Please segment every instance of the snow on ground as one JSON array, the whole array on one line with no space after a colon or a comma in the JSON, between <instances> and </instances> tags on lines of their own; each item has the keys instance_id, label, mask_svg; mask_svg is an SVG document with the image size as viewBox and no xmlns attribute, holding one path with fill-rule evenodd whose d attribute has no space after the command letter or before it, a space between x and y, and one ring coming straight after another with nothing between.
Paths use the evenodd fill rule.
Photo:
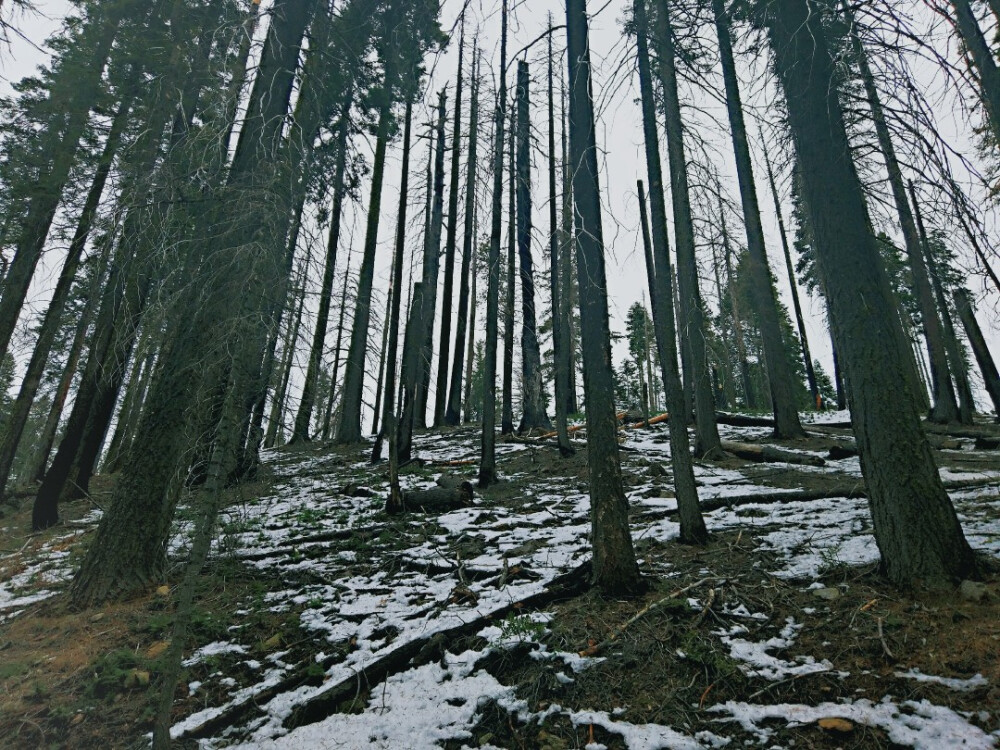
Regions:
<instances>
[{"instance_id":1,"label":"snow on ground","mask_svg":"<svg viewBox=\"0 0 1000 750\"><path fill-rule=\"evenodd\" d=\"M329 643L329 652L350 641L350 652L327 668L323 686L299 687L271 698L245 730L230 734L247 748L434 747L444 739L466 740L483 701L491 699L526 720L525 708L508 688L474 665L483 655L470 652L392 675L375 690L363 714L341 714L288 732L283 725L294 709L408 643L486 615L543 589L547 583L589 558L589 497L563 478L532 477L528 510L514 511L501 505L457 510L434 519L415 516L390 526L377 519L383 489L366 464L338 465L336 458L274 453L266 455L278 478L272 494L231 511L218 547L288 579L287 590L270 595L268 605L276 609L307 603L300 624ZM747 505L707 513L710 531L753 528L762 549L772 553L775 563L768 572L809 586L829 566L871 563L878 559L865 500L843 499ZM669 727L627 724L606 713L549 707L579 723L597 724L623 736L630 749L663 747L704 748L724 746L727 718L766 740L771 730L761 724L768 717L810 722L810 717L839 716L886 729L896 742L927 748L962 738L967 747L990 747L994 740L953 712L927 704L857 703L816 706L759 706L728 704L711 709L721 714L719 732L690 736ZM755 626L753 639L743 623L716 633L748 674L775 681L815 672L836 671L836 664L794 651L797 622L769 623L767 615L741 607L731 615ZM672 497L658 497L656 487L670 488L666 481L629 488L637 536L669 541L677 535L677 522L661 513L676 506ZM696 474L702 499L768 492L771 488L754 483L751 473L698 464ZM972 538L1000 554L1000 524L989 518L975 491L956 493L957 508ZM628 443L646 461L657 461L669 470L669 446L664 432L629 432ZM445 436L419 437L419 456L438 462L468 460L468 443L457 445ZM566 681L589 660L570 654L549 654L540 646L532 656L556 662L559 681ZM326 554L330 535L358 532L375 537L364 549ZM228 705L245 701L280 678L280 665L272 665L256 687L234 690ZM340 493L348 474L368 478L377 497L352 497ZM227 708L211 707L173 727L177 737ZM404 476L404 489L432 485L432 476ZM502 627L483 633L497 649L505 646ZM727 428L728 437L747 440L758 428ZM845 475L856 472L855 458L835 465ZM498 453L526 450L522 444L503 444ZM207 748L228 744L225 736L202 742ZM506 580L505 571L516 568L531 574ZM472 592L469 598L454 597L458 586ZM393 545L401 534L410 536L404 545Z\"/></svg>"},{"instance_id":2,"label":"snow on ground","mask_svg":"<svg viewBox=\"0 0 1000 750\"><path fill-rule=\"evenodd\" d=\"M0 624L16 616L28 606L56 595L59 587L70 580L74 572L69 563L69 548L79 535L84 533L84 529L76 529L72 532L51 539L29 554L32 562L26 562L25 550L31 542L30 538L18 552L0 557ZM93 524L99 519L100 514L92 514L80 523ZM8 533L10 529L3 529L2 533Z\"/></svg>"},{"instance_id":3,"label":"snow on ground","mask_svg":"<svg viewBox=\"0 0 1000 750\"><path fill-rule=\"evenodd\" d=\"M790 725L808 724L824 718L842 718L862 725L884 728L892 742L919 750L941 750L945 748L962 748L966 750L988 750L995 747L998 740L996 735L988 735L952 710L934 705L926 701L907 701L898 705L888 698L877 704L863 698L851 703L825 703L815 706L788 704L764 706L733 702L715 706L707 710L729 715L719 721L734 721L748 731L757 734L761 744L766 744L774 731L762 724L769 719L783 720Z\"/></svg>"},{"instance_id":4,"label":"snow on ground","mask_svg":"<svg viewBox=\"0 0 1000 750\"><path fill-rule=\"evenodd\" d=\"M467 741L483 702L490 699L524 719L533 718L512 691L476 665L487 652L468 652L390 675L374 689L364 713L338 715L289 731L284 724L297 707L356 677L379 660L413 643L497 612L536 593L589 558L589 501L584 485L556 476L534 475L516 504L479 505L430 518L415 514L389 521L380 513L386 489L383 475L361 460L350 462L340 454L269 452L263 457L275 477L269 494L230 506L222 519L214 554L229 555L282 580L282 588L267 595L264 605L279 612L301 607L300 625L317 640L315 660L325 672L322 683L274 691L296 668L285 651L242 662L256 674L256 684L240 686L220 672L208 678L227 688L227 702L207 707L172 727L177 738L237 705L255 706L245 724L200 742L208 749L242 741L244 748L435 747L445 739ZM773 731L769 718L801 723L832 715L884 729L895 742L916 747L992 747L997 742L956 713L927 703L857 702L815 706L726 704L709 709L719 715L718 730L691 735L667 726L629 724L615 719L615 711L579 711L549 706L577 724L596 724L622 736L628 748L716 748L727 744L734 723L766 744ZM709 531L748 530L773 562L762 571L808 587L833 566L874 563L878 558L865 499L834 498L820 501L747 504L706 513ZM816 672L837 672L838 664L795 651L799 623L771 621L770 615L729 603L717 613L731 624L715 633L747 674L774 682ZM668 513L676 507L669 477L649 478L644 467L654 461L670 472L669 444L664 430L629 431L624 460L644 478L629 489L634 537L666 541L676 538L679 526ZM46 562L17 571L17 554L0 558L0 587L0 619L47 595L71 574L62 548L80 530L50 541ZM848 480L860 474L856 457L821 467L788 467L780 464L737 470L699 464L694 468L702 500L771 492L760 480L781 471L837 471ZM1000 557L1000 523L981 489L952 493L971 544ZM417 436L416 451L426 460L442 462L469 460L470 441L438 436ZM551 661L556 678L564 682L597 659L550 652L536 643L531 657ZM480 634L496 649L546 623L537 613L520 634L501 624ZM200 647L187 663L218 654L245 655L245 645L220 641ZM937 682L957 690L979 688L977 680L950 680L912 671L899 676ZM404 474L404 490L433 485L434 471ZM768 433L766 428L723 428L726 439L745 440ZM497 446L502 468L504 455L530 450L525 444L505 443ZM814 421L846 422L847 413L826 413ZM171 550L184 546L186 526L180 522ZM985 477L1000 477L1000 472L979 472ZM210 694L202 683L191 689Z\"/></svg>"}]
</instances>

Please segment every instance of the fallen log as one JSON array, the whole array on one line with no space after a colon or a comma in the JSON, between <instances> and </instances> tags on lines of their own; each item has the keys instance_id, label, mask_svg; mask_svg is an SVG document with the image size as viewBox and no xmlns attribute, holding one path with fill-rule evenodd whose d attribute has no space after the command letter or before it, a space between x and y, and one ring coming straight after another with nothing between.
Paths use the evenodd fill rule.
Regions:
<instances>
[{"instance_id":1,"label":"fallen log","mask_svg":"<svg viewBox=\"0 0 1000 750\"><path fill-rule=\"evenodd\" d=\"M728 426L747 427L774 427L775 423L773 419L725 412L716 412L716 420L718 424L723 424Z\"/></svg>"},{"instance_id":2,"label":"fallen log","mask_svg":"<svg viewBox=\"0 0 1000 750\"><path fill-rule=\"evenodd\" d=\"M835 445L830 447L828 456L829 460L840 460L858 456L859 454L857 447L852 445L840 444L842 445Z\"/></svg>"},{"instance_id":3,"label":"fallen log","mask_svg":"<svg viewBox=\"0 0 1000 750\"><path fill-rule=\"evenodd\" d=\"M783 450L767 445L750 444L727 441L721 441L722 450L744 459L759 462L780 462L801 465L822 466L826 463L824 459L818 456L801 454Z\"/></svg>"},{"instance_id":4,"label":"fallen log","mask_svg":"<svg viewBox=\"0 0 1000 750\"><path fill-rule=\"evenodd\" d=\"M567 432L570 434L586 429L586 423L568 427ZM557 436L557 431L551 431L538 436L538 440L548 439ZM628 412L618 412L615 417L620 421L624 419L627 413Z\"/></svg>"},{"instance_id":5,"label":"fallen log","mask_svg":"<svg viewBox=\"0 0 1000 750\"><path fill-rule=\"evenodd\" d=\"M433 514L441 513L473 506L473 487L468 481L464 481L456 488L446 488L442 487L427 489L407 491L403 493L403 506L407 512L421 512Z\"/></svg>"},{"instance_id":6,"label":"fallen log","mask_svg":"<svg viewBox=\"0 0 1000 750\"><path fill-rule=\"evenodd\" d=\"M512 612L523 612L547 606L553 602L575 596L586 590L589 585L590 562L588 562L553 580L543 591L518 602L514 602L455 627L405 643L391 652L362 667L359 672L325 689L295 708L283 725L289 730L321 721L331 715L344 700L356 695L365 688L370 689L393 674L407 669L413 659L419 655L432 640L445 646L461 638L477 633L491 623L502 619Z\"/></svg>"},{"instance_id":7,"label":"fallen log","mask_svg":"<svg viewBox=\"0 0 1000 750\"><path fill-rule=\"evenodd\" d=\"M623 425L623 429L638 428L644 428L669 421L669 413L664 413L646 420L642 420L628 424Z\"/></svg>"},{"instance_id":8,"label":"fallen log","mask_svg":"<svg viewBox=\"0 0 1000 750\"><path fill-rule=\"evenodd\" d=\"M452 490L461 488L464 484L468 484L469 480L465 478L451 474L441 474L435 481L438 487Z\"/></svg>"},{"instance_id":9,"label":"fallen log","mask_svg":"<svg viewBox=\"0 0 1000 750\"><path fill-rule=\"evenodd\" d=\"M980 438L1000 438L1000 428L995 424L987 424L966 426L948 425L941 425L925 421L923 423L925 431L929 434L941 435L956 438L969 438L973 439Z\"/></svg>"},{"instance_id":10,"label":"fallen log","mask_svg":"<svg viewBox=\"0 0 1000 750\"><path fill-rule=\"evenodd\" d=\"M511 612L542 608L553 602L583 593L589 585L590 562L587 562L567 573L554 579L543 591L477 618L465 624L408 642L371 663L362 666L360 672L325 689L297 708L286 721L286 726L290 729L319 721L332 714L343 700L357 694L359 683L363 681L369 686L377 684L395 672L404 670L433 641L446 645L452 640L474 634L490 623L504 618ZM260 715L266 703L282 693L289 692L307 684L318 687L322 684L323 676L315 674L317 662L326 671L343 655L336 653L327 656L318 662L308 659L303 662L301 667L275 684L263 687L259 691L207 718L200 724L185 731L173 739L203 739Z\"/></svg>"},{"instance_id":11,"label":"fallen log","mask_svg":"<svg viewBox=\"0 0 1000 750\"><path fill-rule=\"evenodd\" d=\"M867 497L867 490L861 481L853 484L839 484L820 489L800 490L780 490L775 492L728 496L703 500L700 501L700 508L704 512L747 505L762 505L795 502L808 502L831 499L853 499ZM1000 485L1000 477L957 480L942 482L946 491L952 491ZM645 521L676 516L679 511L675 508L653 510L640 516Z\"/></svg>"}]
</instances>

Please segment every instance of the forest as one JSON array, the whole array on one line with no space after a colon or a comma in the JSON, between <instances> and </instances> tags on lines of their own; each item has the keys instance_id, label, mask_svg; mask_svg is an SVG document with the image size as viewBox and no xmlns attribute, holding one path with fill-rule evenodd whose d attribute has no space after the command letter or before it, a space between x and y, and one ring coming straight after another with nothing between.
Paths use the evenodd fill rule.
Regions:
<instances>
[{"instance_id":1,"label":"forest","mask_svg":"<svg viewBox=\"0 0 1000 750\"><path fill-rule=\"evenodd\" d=\"M1000 746L1000 257L1000 0L0 0L0 746L7 748L507 748L636 750L722 748L994 748Z\"/></svg>"}]
</instances>

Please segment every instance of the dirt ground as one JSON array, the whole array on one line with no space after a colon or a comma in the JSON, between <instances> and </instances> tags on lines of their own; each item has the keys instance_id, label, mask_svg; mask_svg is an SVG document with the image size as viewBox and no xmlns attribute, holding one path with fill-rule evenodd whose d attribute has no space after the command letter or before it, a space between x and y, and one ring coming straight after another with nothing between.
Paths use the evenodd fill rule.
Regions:
<instances>
[{"instance_id":1,"label":"dirt ground","mask_svg":"<svg viewBox=\"0 0 1000 750\"><path fill-rule=\"evenodd\" d=\"M635 600L609 600L592 591L547 604L548 626L526 634L524 644L491 654L481 665L539 713L554 705L600 710L619 709L616 717L633 724L663 724L691 734L719 729L718 718L704 711L707 705L738 701L813 705L866 698L877 704L888 693L898 702L926 700L962 713L988 734L1000 730L1000 579L995 561L984 561L986 593L976 601L954 590L899 592L887 584L874 565L860 568L831 564L821 578L830 599L766 572L770 562L753 528L716 533L706 548L695 548L639 538L635 547L649 569L670 568L670 578L651 578L648 593ZM158 588L132 600L82 612L70 612L59 595L31 605L0 624L0 746L12 748L135 748L147 745L161 657L170 636L173 586L180 580L177 568ZM192 641L204 646L239 628L241 641L255 644L249 656L262 661L280 650L282 661L310 665L316 653L330 648L301 627L301 614L312 602L275 613L264 604L280 581L223 555L212 562L200 580ZM794 651L828 659L838 668L777 681L747 675L718 636L733 623L720 615L737 602L768 616L768 628L792 619L800 625ZM464 745L561 750L599 742L610 748L626 748L622 738L592 723L576 725L556 712L541 722L524 723L496 704L483 707L472 738L445 744L454 750ZM81 523L80 533L52 546L94 508L90 501L79 501L63 509L63 524L42 534L29 534L30 498L20 497L21 507L3 506L2 524L12 530L0 538L0 582L22 572L39 556L58 552L78 561L92 533ZM550 446L540 445L510 455L500 467L515 478L483 494L484 502L517 508L534 476L554 479L573 487L587 487L586 453L562 460ZM826 728L813 723L795 728L775 721L770 743L781 748L896 748L883 730L853 723ZM222 655L208 658L186 669L175 694L175 719L224 700L225 694L212 694L220 673L242 685L238 664ZM762 485L820 490L861 481L850 473L800 471L787 465L751 464L728 456L713 465L742 472ZM550 665L526 656L535 643L563 653L599 648L604 660L566 681L554 679ZM957 473L1000 469L1000 457L965 456L948 443L937 452L940 464ZM966 679L980 673L985 683L965 692L896 675L903 665L929 675ZM786 447L817 451L844 444L848 431L831 427ZM647 482L651 467L641 454L623 453L626 485ZM485 644L471 635L445 647L453 654ZM301 682L318 684L324 678L321 665L300 669ZM100 506L113 484L113 478L98 478L93 502ZM765 626L748 620L748 631L766 640ZM470 454L476 451L478 433L467 430ZM356 710L366 698L360 694L341 710ZM241 493L267 489L268 478ZM1000 511L995 493L982 498ZM315 445L309 449L319 455L330 448Z\"/></svg>"}]
</instances>

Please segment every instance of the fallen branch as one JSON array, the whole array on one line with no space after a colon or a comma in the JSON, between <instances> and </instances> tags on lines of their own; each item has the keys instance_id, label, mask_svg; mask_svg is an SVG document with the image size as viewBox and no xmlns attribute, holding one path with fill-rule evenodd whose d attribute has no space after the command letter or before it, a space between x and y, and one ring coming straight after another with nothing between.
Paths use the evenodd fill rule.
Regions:
<instances>
[{"instance_id":1,"label":"fallen branch","mask_svg":"<svg viewBox=\"0 0 1000 750\"><path fill-rule=\"evenodd\" d=\"M746 505L760 505L794 502L807 502L830 499L851 499L867 497L867 490L862 482L851 484L832 485L824 489L802 490L781 490L777 492L727 496L700 501L700 508L704 512ZM1000 484L1000 477L983 478L942 482L947 491L977 488ZM641 518L645 521L674 516L678 514L676 507L669 509L658 509L649 513L642 514Z\"/></svg>"},{"instance_id":2,"label":"fallen branch","mask_svg":"<svg viewBox=\"0 0 1000 750\"><path fill-rule=\"evenodd\" d=\"M721 441L721 449L740 458L757 462L777 462L801 465L822 466L826 463L824 459L818 456L790 452L767 445L750 444L727 441Z\"/></svg>"},{"instance_id":3,"label":"fallen branch","mask_svg":"<svg viewBox=\"0 0 1000 750\"><path fill-rule=\"evenodd\" d=\"M776 422L771 418L757 417L747 415L723 412L716 412L716 422L727 426L748 427L774 427Z\"/></svg>"},{"instance_id":4,"label":"fallen branch","mask_svg":"<svg viewBox=\"0 0 1000 750\"><path fill-rule=\"evenodd\" d=\"M365 683L369 688L381 682L391 675L407 668L411 660L434 638L445 644L452 643L459 639L476 633L492 622L503 619L508 613L544 607L557 600L574 596L585 590L589 584L590 563L588 562L553 580L543 591L518 602L513 602L461 625L405 643L391 652L364 666L360 672L326 688L296 708L285 722L285 727L290 730L323 720L335 712L340 703L356 693L361 682Z\"/></svg>"},{"instance_id":5,"label":"fallen branch","mask_svg":"<svg viewBox=\"0 0 1000 750\"><path fill-rule=\"evenodd\" d=\"M476 618L462 625L404 643L397 648L361 668L359 672L324 689L296 708L285 722L286 728L291 729L319 721L334 713L341 702L357 694L362 683L369 687L376 685L390 675L407 668L411 660L434 641L444 644L476 633L488 624L504 618L511 612L544 607L555 601L581 594L589 584L590 563L588 562L551 581L545 590ZM259 716L267 702L279 695L307 684L319 686L323 678L315 674L315 662L308 658L302 663L302 667L276 684L267 687L228 707L178 736L175 740L211 737L220 730L236 726L250 717ZM318 662L326 671L336 662L340 655L333 654Z\"/></svg>"},{"instance_id":6,"label":"fallen branch","mask_svg":"<svg viewBox=\"0 0 1000 750\"><path fill-rule=\"evenodd\" d=\"M663 423L669 420L669 413L664 413L654 417L653 417L648 420L643 420L622 426L623 429L638 428L645 428L654 425Z\"/></svg>"},{"instance_id":7,"label":"fallen branch","mask_svg":"<svg viewBox=\"0 0 1000 750\"><path fill-rule=\"evenodd\" d=\"M571 426L567 428L567 432L570 434L586 429L586 423L583 424ZM556 431L552 431L540 435L537 439L541 440L556 437L558 433ZM627 412L618 412L615 417L620 421L626 417Z\"/></svg>"},{"instance_id":8,"label":"fallen branch","mask_svg":"<svg viewBox=\"0 0 1000 750\"><path fill-rule=\"evenodd\" d=\"M591 657L599 654L612 645L635 623L652 612L656 611L671 601L688 592L706 583L713 579L705 578L690 585L677 590L663 598L646 606L624 624L610 636L603 641L578 652L581 657Z\"/></svg>"}]
</instances>

